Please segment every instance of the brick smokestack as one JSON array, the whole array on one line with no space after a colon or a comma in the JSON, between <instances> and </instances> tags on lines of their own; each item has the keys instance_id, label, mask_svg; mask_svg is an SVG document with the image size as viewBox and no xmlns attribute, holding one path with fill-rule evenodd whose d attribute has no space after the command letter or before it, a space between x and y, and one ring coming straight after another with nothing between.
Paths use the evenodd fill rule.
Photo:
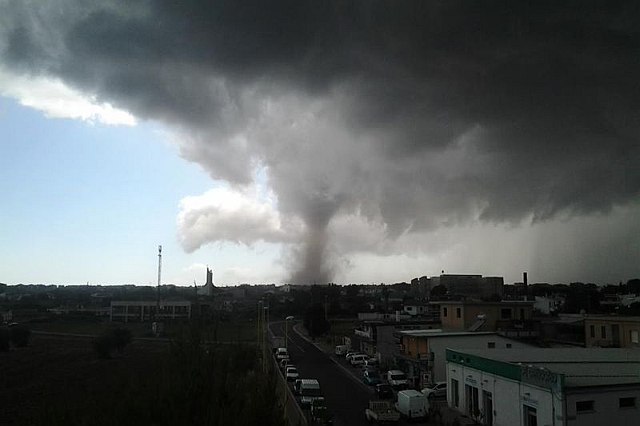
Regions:
<instances>
[{"instance_id":1,"label":"brick smokestack","mask_svg":"<svg viewBox=\"0 0 640 426\"><path fill-rule=\"evenodd\" d=\"M527 286L528 284L527 272L523 272L523 282L524 286Z\"/></svg>"}]
</instances>

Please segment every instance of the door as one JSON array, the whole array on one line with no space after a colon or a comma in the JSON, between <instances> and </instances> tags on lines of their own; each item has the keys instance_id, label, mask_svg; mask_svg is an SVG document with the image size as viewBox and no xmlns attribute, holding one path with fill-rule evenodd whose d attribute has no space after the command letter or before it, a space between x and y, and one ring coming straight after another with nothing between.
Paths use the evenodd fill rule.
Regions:
<instances>
[{"instance_id":1,"label":"door","mask_svg":"<svg viewBox=\"0 0 640 426\"><path fill-rule=\"evenodd\" d=\"M487 391L483 391L483 424L487 426L493 426L493 410L492 393Z\"/></svg>"},{"instance_id":2,"label":"door","mask_svg":"<svg viewBox=\"0 0 640 426\"><path fill-rule=\"evenodd\" d=\"M615 347L619 348L621 346L620 337L620 328L618 324L614 324L611 326L612 334L612 346Z\"/></svg>"}]
</instances>

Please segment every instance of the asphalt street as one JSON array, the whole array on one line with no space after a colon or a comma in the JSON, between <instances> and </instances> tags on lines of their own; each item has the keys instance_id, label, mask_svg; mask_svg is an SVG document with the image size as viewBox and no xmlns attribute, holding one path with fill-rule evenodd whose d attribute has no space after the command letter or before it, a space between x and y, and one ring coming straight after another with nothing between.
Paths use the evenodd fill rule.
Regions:
<instances>
[{"instance_id":1,"label":"asphalt street","mask_svg":"<svg viewBox=\"0 0 640 426\"><path fill-rule=\"evenodd\" d=\"M375 395L371 389L366 385L347 373L340 367L326 354L297 334L293 329L292 324L289 324L287 344L291 359L294 364L298 369L301 378L314 378L318 380L329 409L334 416L334 424L338 426L359 425L368 424L364 416L364 411L370 399L374 399ZM271 329L275 336L285 337L284 323L271 323Z\"/></svg>"},{"instance_id":2,"label":"asphalt street","mask_svg":"<svg viewBox=\"0 0 640 426\"><path fill-rule=\"evenodd\" d=\"M341 426L349 426L368 425L364 412L370 400L377 399L373 388L363 383L361 369L351 367L343 358L328 354L319 349L312 343L295 332L293 325L290 322L287 334L287 344L292 363L296 366L301 378L309 378L318 380L327 405L334 417L334 425ZM285 322L270 323L271 332L276 336L285 337ZM417 423L413 421L412 425L429 425L430 423L423 422ZM398 425L409 424L404 421L400 421Z\"/></svg>"}]
</instances>

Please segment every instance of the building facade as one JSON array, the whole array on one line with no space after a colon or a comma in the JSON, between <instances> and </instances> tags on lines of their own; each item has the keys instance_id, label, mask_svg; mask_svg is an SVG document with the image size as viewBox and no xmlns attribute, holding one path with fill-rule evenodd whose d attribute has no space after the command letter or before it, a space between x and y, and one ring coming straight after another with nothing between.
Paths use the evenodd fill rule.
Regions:
<instances>
[{"instance_id":1,"label":"building facade","mask_svg":"<svg viewBox=\"0 0 640 426\"><path fill-rule=\"evenodd\" d=\"M443 329L447 330L470 331L477 331L518 330L527 331L532 330L533 302L519 301L485 302L475 301L448 301L439 303L440 307L440 317Z\"/></svg>"},{"instance_id":2,"label":"building facade","mask_svg":"<svg viewBox=\"0 0 640 426\"><path fill-rule=\"evenodd\" d=\"M110 307L110 320L119 322L140 321L138 322L157 320L180 320L191 319L191 301L159 301L159 312L157 313L158 301L112 301Z\"/></svg>"},{"instance_id":3,"label":"building facade","mask_svg":"<svg viewBox=\"0 0 640 426\"><path fill-rule=\"evenodd\" d=\"M599 347L640 348L640 317L622 316L600 316L594 315L584 317L585 337L585 343L586 347Z\"/></svg>"},{"instance_id":4,"label":"building facade","mask_svg":"<svg viewBox=\"0 0 640 426\"><path fill-rule=\"evenodd\" d=\"M441 330L409 330L396 332L400 340L400 350L396 357L396 364L412 378L417 387L422 388L429 384L446 380L446 349L503 349L532 347L525 343L503 337L494 332L445 332Z\"/></svg>"},{"instance_id":5,"label":"building facade","mask_svg":"<svg viewBox=\"0 0 640 426\"><path fill-rule=\"evenodd\" d=\"M620 349L546 349L537 348L522 350L447 350L448 405L485 425L506 426L575 425L580 426L612 425L626 426L637 425L640 418L640 351Z\"/></svg>"}]
</instances>

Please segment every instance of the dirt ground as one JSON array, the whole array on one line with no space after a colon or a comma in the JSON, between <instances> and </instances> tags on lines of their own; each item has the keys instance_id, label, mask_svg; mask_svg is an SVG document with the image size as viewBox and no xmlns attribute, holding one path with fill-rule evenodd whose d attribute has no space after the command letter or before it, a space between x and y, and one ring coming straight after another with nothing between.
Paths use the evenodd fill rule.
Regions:
<instances>
[{"instance_id":1,"label":"dirt ground","mask_svg":"<svg viewBox=\"0 0 640 426\"><path fill-rule=\"evenodd\" d=\"M8 352L0 352L0 425L19 425L46 424L46 413L70 401L94 401L117 394L118 388L129 380L135 380L137 376L153 374L154 368L158 368L160 359L167 350L167 342L135 341L121 355L108 360L99 360L93 351L90 339L84 338L37 335L33 334L29 347L15 348Z\"/></svg>"}]
</instances>

